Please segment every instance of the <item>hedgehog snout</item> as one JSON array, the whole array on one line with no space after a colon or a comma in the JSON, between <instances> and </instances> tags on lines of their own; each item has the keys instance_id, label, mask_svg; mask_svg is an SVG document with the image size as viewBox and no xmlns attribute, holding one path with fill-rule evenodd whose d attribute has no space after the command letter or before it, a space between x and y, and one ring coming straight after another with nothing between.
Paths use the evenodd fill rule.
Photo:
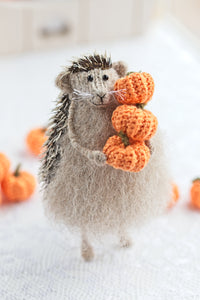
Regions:
<instances>
[{"instance_id":1,"label":"hedgehog snout","mask_svg":"<svg viewBox=\"0 0 200 300\"><path fill-rule=\"evenodd\" d=\"M106 95L107 94L100 93L96 95L100 98L101 103L103 103L103 99Z\"/></svg>"}]
</instances>

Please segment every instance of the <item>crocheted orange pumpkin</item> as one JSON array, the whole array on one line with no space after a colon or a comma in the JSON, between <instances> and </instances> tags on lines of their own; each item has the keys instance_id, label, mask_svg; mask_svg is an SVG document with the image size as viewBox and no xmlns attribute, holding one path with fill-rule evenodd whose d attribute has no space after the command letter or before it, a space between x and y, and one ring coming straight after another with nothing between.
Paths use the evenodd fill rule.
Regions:
<instances>
[{"instance_id":1,"label":"crocheted orange pumpkin","mask_svg":"<svg viewBox=\"0 0 200 300\"><path fill-rule=\"evenodd\" d=\"M150 101L153 95L154 91L154 81L152 77L149 73L143 72L132 72L134 73L129 73L126 77L118 79L115 84L114 89L116 92L119 91L115 95L115 96L119 103L126 104L136 104L138 103L145 104L149 101Z\"/></svg>"},{"instance_id":2,"label":"crocheted orange pumpkin","mask_svg":"<svg viewBox=\"0 0 200 300\"><path fill-rule=\"evenodd\" d=\"M32 154L36 155L37 156L41 154L44 150L43 146L46 140L47 140L47 136L45 134L47 129L45 128L35 128L29 132L27 136L26 141L28 148Z\"/></svg>"},{"instance_id":3,"label":"crocheted orange pumpkin","mask_svg":"<svg viewBox=\"0 0 200 300\"><path fill-rule=\"evenodd\" d=\"M124 142L123 143L123 137L118 136L114 135L108 139L103 149L104 154L107 156L107 163L117 169L121 169L125 171L136 172L138 172L142 170L148 162L150 158L150 151L148 147L146 146L144 142L135 142L135 143L130 145L130 144L126 146ZM124 139L126 139L125 135Z\"/></svg>"},{"instance_id":4,"label":"crocheted orange pumpkin","mask_svg":"<svg viewBox=\"0 0 200 300\"><path fill-rule=\"evenodd\" d=\"M8 158L7 158L5 154L1 153L0 154L0 182L2 181L8 171L10 167L10 162Z\"/></svg>"},{"instance_id":5,"label":"crocheted orange pumpkin","mask_svg":"<svg viewBox=\"0 0 200 300\"><path fill-rule=\"evenodd\" d=\"M192 205L193 205L199 209L200 209L200 178L196 178L193 182L190 190L191 201Z\"/></svg>"},{"instance_id":6,"label":"crocheted orange pumpkin","mask_svg":"<svg viewBox=\"0 0 200 300\"><path fill-rule=\"evenodd\" d=\"M24 171L20 171L20 164L16 169L14 173L8 173L5 177L2 182L2 190L5 196L12 202L23 201L29 198L33 193L35 189L36 185L36 181L34 177L34 176L29 173Z\"/></svg>"},{"instance_id":7,"label":"crocheted orange pumpkin","mask_svg":"<svg viewBox=\"0 0 200 300\"><path fill-rule=\"evenodd\" d=\"M114 111L112 115L112 123L114 128L117 132L122 131L130 138L133 140L143 141L144 140L148 140L152 138L152 137L156 132L158 124L158 121L156 117L150 111L137 108L137 107L130 105L122 105L117 107Z\"/></svg>"}]
</instances>

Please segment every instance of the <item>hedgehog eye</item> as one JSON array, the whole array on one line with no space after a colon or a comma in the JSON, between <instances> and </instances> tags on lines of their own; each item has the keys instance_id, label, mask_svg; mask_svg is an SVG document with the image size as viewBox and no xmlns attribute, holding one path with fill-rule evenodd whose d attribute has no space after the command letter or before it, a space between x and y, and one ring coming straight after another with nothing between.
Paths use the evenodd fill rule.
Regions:
<instances>
[{"instance_id":1,"label":"hedgehog eye","mask_svg":"<svg viewBox=\"0 0 200 300\"><path fill-rule=\"evenodd\" d=\"M93 80L93 76L91 75L90 74L87 78L89 82L92 82Z\"/></svg>"},{"instance_id":2,"label":"hedgehog eye","mask_svg":"<svg viewBox=\"0 0 200 300\"><path fill-rule=\"evenodd\" d=\"M102 76L102 79L105 81L107 81L109 78L106 74Z\"/></svg>"}]
</instances>

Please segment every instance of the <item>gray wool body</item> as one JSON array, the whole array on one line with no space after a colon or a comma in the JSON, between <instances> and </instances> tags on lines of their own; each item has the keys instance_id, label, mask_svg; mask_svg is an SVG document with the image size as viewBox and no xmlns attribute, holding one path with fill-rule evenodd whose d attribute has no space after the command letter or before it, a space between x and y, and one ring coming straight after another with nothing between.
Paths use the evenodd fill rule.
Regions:
<instances>
[{"instance_id":1,"label":"gray wool body","mask_svg":"<svg viewBox=\"0 0 200 300\"><path fill-rule=\"evenodd\" d=\"M69 99L66 113L64 110L62 129L59 136L56 136L56 127L57 122L56 118L52 119L52 125L49 131L49 140L54 139L54 144L47 141L47 155L43 159L40 172L41 181L44 185L43 192L43 200L46 213L57 221L65 224L70 228L80 230L82 234L82 255L87 261L93 258L92 248L87 239L87 234L97 234L112 233L117 234L122 238L128 228L138 226L159 213L166 207L171 195L171 180L167 169L167 165L162 142L162 135L159 129L151 141L152 154L148 164L143 170L137 173L127 172L113 168L106 163L106 158L102 151L107 139L116 133L111 124L112 111L119 105L112 92L115 81L126 74L126 67L120 62L113 64L109 61L106 66L101 64L93 69L88 65L86 71L80 71L77 66L76 72L67 68L57 77L56 84ZM127 246L129 243L126 238L123 245ZM104 57L98 56L99 60Z\"/></svg>"}]
</instances>

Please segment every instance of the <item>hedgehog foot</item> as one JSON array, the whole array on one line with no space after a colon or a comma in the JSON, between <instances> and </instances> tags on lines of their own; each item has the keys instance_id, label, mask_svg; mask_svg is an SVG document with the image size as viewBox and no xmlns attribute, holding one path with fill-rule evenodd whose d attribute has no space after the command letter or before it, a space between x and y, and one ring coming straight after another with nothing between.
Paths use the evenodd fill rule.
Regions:
<instances>
[{"instance_id":1,"label":"hedgehog foot","mask_svg":"<svg viewBox=\"0 0 200 300\"><path fill-rule=\"evenodd\" d=\"M132 241L130 237L123 235L122 237L121 235L120 242L120 246L123 248L128 248L132 246Z\"/></svg>"},{"instance_id":2,"label":"hedgehog foot","mask_svg":"<svg viewBox=\"0 0 200 300\"><path fill-rule=\"evenodd\" d=\"M93 260L94 256L94 254L93 247L89 244L88 240L84 237L82 240L81 250L81 254L84 260L89 262L89 261Z\"/></svg>"}]
</instances>

